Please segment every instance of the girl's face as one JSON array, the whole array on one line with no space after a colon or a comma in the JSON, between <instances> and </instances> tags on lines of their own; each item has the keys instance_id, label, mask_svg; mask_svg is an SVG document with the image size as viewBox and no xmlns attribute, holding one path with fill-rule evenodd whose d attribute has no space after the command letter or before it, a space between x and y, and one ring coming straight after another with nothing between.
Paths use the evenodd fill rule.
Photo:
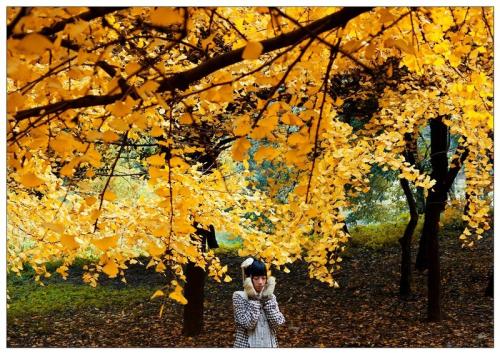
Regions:
<instances>
[{"instance_id":1,"label":"girl's face","mask_svg":"<svg viewBox=\"0 0 500 354\"><path fill-rule=\"evenodd\" d=\"M256 292L261 292L264 287L267 281L267 277L265 276L252 276L252 282Z\"/></svg>"}]
</instances>

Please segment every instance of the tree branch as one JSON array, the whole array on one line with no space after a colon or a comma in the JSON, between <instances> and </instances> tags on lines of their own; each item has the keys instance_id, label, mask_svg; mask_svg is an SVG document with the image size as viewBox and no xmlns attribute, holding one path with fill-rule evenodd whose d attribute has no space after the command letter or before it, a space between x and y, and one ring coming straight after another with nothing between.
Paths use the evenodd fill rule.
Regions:
<instances>
[{"instance_id":1,"label":"tree branch","mask_svg":"<svg viewBox=\"0 0 500 354\"><path fill-rule=\"evenodd\" d=\"M105 105L113 103L123 97L123 93L118 93L120 94L99 96L95 95L89 95L74 99L70 100L62 101L17 112L14 116L18 121L32 117L37 116L43 113L48 114L54 113L70 109L83 108L93 106Z\"/></svg>"},{"instance_id":2,"label":"tree branch","mask_svg":"<svg viewBox=\"0 0 500 354\"><path fill-rule=\"evenodd\" d=\"M21 7L20 11L18 13L11 23L7 26L7 39L11 37L13 33L13 31L15 27L23 17L29 14L30 8L28 7Z\"/></svg>"},{"instance_id":3,"label":"tree branch","mask_svg":"<svg viewBox=\"0 0 500 354\"><path fill-rule=\"evenodd\" d=\"M127 139L128 131L124 134L122 142L124 143L121 145L114 161L111 167L111 171L110 173L103 189L100 196L100 202L98 210L100 211L104 200L104 196L107 188L111 180L111 179L114 175L114 171L121 154L122 151L125 145L124 145ZM97 229L98 221L99 217L97 217L95 222L94 225L94 234Z\"/></svg>"},{"instance_id":4,"label":"tree branch","mask_svg":"<svg viewBox=\"0 0 500 354\"><path fill-rule=\"evenodd\" d=\"M363 13L370 11L372 7L358 7L354 8L345 8L331 15L325 17L314 22L307 26L271 39L265 40L260 43L264 46L263 54L289 46L296 43L301 40L309 38L318 34L344 25L350 20ZM244 47L239 49L220 55L201 64L194 68L171 76L161 81L160 85L156 92L172 91L179 89L183 90L189 87L193 83L210 74L218 70L236 63L242 61L242 54ZM89 95L74 99L50 104L25 110L19 111L14 115L16 120L20 120L39 115L42 111L48 113L55 112L67 109L83 108L109 104L123 98L123 93L109 96L110 95L101 96Z\"/></svg>"},{"instance_id":5,"label":"tree branch","mask_svg":"<svg viewBox=\"0 0 500 354\"><path fill-rule=\"evenodd\" d=\"M113 12L125 9L128 7L93 7L88 11L79 15L65 19L55 23L51 26L43 28L37 33L46 36L51 36L63 30L67 24L75 22L79 20L88 21L101 17ZM21 39L32 33L17 33L12 35L12 38Z\"/></svg>"},{"instance_id":6,"label":"tree branch","mask_svg":"<svg viewBox=\"0 0 500 354\"><path fill-rule=\"evenodd\" d=\"M268 53L281 48L286 47L300 41L316 35L322 32L328 31L338 27L344 26L348 21L363 13L370 11L372 7L348 7L314 22L309 25L271 39L261 41L263 48L262 54ZM176 89L185 90L189 85L218 70L242 61L243 47L221 55L207 61L194 68L174 75L162 81L156 92L173 91Z\"/></svg>"},{"instance_id":7,"label":"tree branch","mask_svg":"<svg viewBox=\"0 0 500 354\"><path fill-rule=\"evenodd\" d=\"M325 102L328 90L328 79L330 75L330 71L338 53L338 49L340 46L340 38L334 48L330 48L330 57L325 74L323 85L324 85L324 91L321 104L320 111L316 128L315 134L315 138L313 154L312 158L313 158L311 170L309 175L307 187L306 191L305 202L308 203L308 199L312 177L313 176L317 152L319 136L319 130L321 123L323 112Z\"/></svg>"}]
</instances>

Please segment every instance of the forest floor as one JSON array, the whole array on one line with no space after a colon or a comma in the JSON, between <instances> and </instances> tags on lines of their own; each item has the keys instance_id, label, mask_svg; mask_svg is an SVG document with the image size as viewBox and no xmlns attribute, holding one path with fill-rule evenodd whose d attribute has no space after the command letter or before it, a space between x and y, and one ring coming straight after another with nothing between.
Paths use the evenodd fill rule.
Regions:
<instances>
[{"instance_id":1,"label":"forest floor","mask_svg":"<svg viewBox=\"0 0 500 354\"><path fill-rule=\"evenodd\" d=\"M308 278L306 264L296 263L290 266L290 273L273 272L277 279L276 294L280 309L286 318L286 323L278 332L280 347L493 347L493 298L484 296L484 290L488 282L488 275L493 267L493 238L491 233L472 250L461 249L457 237L441 237L441 261L443 297L442 302L445 319L436 323L426 321L427 302L426 295L426 274L413 273L413 294L407 301L398 297L400 250L398 246L388 247L378 251L359 247L350 248L348 255L343 256L342 267L336 278L341 288L335 289ZM221 262L228 265L228 273L234 280L229 283L218 283L209 279L206 283L204 333L195 337L182 336L182 306L168 301L160 319L159 314L161 299L148 300L153 291L165 284L165 277L136 267L127 270L127 285L117 280L105 280L98 287L115 289L106 303L93 303L90 298L80 300L79 305L68 308L54 306L48 311L18 313L14 315L8 310L7 347L232 347L234 339L232 293L240 288L240 258L229 253L221 256ZM81 271L74 270L66 282L81 284ZM145 288L142 296L120 297L120 293ZM24 300L11 293L10 286L11 307ZM57 282L46 285L46 291Z\"/></svg>"}]
</instances>

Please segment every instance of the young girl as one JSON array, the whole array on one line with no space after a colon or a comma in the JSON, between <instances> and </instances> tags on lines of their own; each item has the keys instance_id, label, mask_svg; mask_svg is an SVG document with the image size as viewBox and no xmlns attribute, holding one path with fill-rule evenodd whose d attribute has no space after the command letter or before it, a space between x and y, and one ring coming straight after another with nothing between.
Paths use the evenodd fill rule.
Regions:
<instances>
[{"instance_id":1,"label":"young girl","mask_svg":"<svg viewBox=\"0 0 500 354\"><path fill-rule=\"evenodd\" d=\"M274 277L267 278L267 269L263 262L248 257L241 265L244 282L243 283L244 291L237 291L233 293L233 300L234 314L236 325L236 333L234 347L240 348L257 347L278 347L278 343L276 337L276 331L279 326L284 324L285 318L279 309L276 297L273 293L275 287L276 281Z\"/></svg>"}]
</instances>

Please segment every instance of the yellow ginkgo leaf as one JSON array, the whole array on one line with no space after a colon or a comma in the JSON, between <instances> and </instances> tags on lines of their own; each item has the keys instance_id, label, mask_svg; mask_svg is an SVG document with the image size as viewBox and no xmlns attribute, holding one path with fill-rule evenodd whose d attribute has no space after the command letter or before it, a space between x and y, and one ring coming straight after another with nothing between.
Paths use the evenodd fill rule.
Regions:
<instances>
[{"instance_id":1,"label":"yellow ginkgo leaf","mask_svg":"<svg viewBox=\"0 0 500 354\"><path fill-rule=\"evenodd\" d=\"M60 239L60 242L63 247L69 250L73 250L79 248L80 245L79 244L75 239L73 236L67 235L62 235Z\"/></svg>"},{"instance_id":2,"label":"yellow ginkgo leaf","mask_svg":"<svg viewBox=\"0 0 500 354\"><path fill-rule=\"evenodd\" d=\"M232 150L232 154L233 158L237 161L243 161L246 157L248 153L248 149L249 149L251 145L247 138L239 138L233 145Z\"/></svg>"},{"instance_id":3,"label":"yellow ginkgo leaf","mask_svg":"<svg viewBox=\"0 0 500 354\"><path fill-rule=\"evenodd\" d=\"M68 33L71 38L74 38L86 30L89 26L88 22L81 20L76 21L76 22L68 24L64 29L65 32Z\"/></svg>"},{"instance_id":4,"label":"yellow ginkgo leaf","mask_svg":"<svg viewBox=\"0 0 500 354\"><path fill-rule=\"evenodd\" d=\"M178 285L176 285L175 290L169 294L169 297L174 300L182 304L183 305L187 304L187 299L183 296L182 291L182 287Z\"/></svg>"},{"instance_id":5,"label":"yellow ginkgo leaf","mask_svg":"<svg viewBox=\"0 0 500 354\"><path fill-rule=\"evenodd\" d=\"M152 231L153 236L157 237L161 237L169 235L170 229L169 225L160 225L160 226Z\"/></svg>"},{"instance_id":6,"label":"yellow ginkgo leaf","mask_svg":"<svg viewBox=\"0 0 500 354\"><path fill-rule=\"evenodd\" d=\"M108 237L105 237L101 239L93 240L90 242L103 251L105 251L109 249L110 248L116 247L118 239L118 236L112 236Z\"/></svg>"},{"instance_id":7,"label":"yellow ginkgo leaf","mask_svg":"<svg viewBox=\"0 0 500 354\"><path fill-rule=\"evenodd\" d=\"M104 132L102 136L102 139L106 142L112 142L117 141L120 137L120 136L112 131L108 130L109 131Z\"/></svg>"},{"instance_id":8,"label":"yellow ginkgo leaf","mask_svg":"<svg viewBox=\"0 0 500 354\"><path fill-rule=\"evenodd\" d=\"M163 135L164 131L161 127L157 126L154 126L151 130L150 134L154 137L158 137Z\"/></svg>"},{"instance_id":9,"label":"yellow ginkgo leaf","mask_svg":"<svg viewBox=\"0 0 500 354\"><path fill-rule=\"evenodd\" d=\"M183 17L183 13L177 9L170 7L160 7L150 13L150 20L152 24L159 26L167 26L178 23L182 23L184 21Z\"/></svg>"},{"instance_id":10,"label":"yellow ginkgo leaf","mask_svg":"<svg viewBox=\"0 0 500 354\"><path fill-rule=\"evenodd\" d=\"M125 67L125 72L129 75L136 73L140 68L141 70L141 66L139 63L135 62L129 62Z\"/></svg>"},{"instance_id":11,"label":"yellow ginkgo leaf","mask_svg":"<svg viewBox=\"0 0 500 354\"><path fill-rule=\"evenodd\" d=\"M109 124L110 127L121 132L124 132L128 130L129 129L129 125L127 121L125 119L121 118L114 118Z\"/></svg>"},{"instance_id":12,"label":"yellow ginkgo leaf","mask_svg":"<svg viewBox=\"0 0 500 354\"><path fill-rule=\"evenodd\" d=\"M13 92L15 93L10 93L7 97L7 112L9 112L10 113L22 108L26 100L26 97L19 92Z\"/></svg>"},{"instance_id":13,"label":"yellow ginkgo leaf","mask_svg":"<svg viewBox=\"0 0 500 354\"><path fill-rule=\"evenodd\" d=\"M299 118L295 115L289 112L287 112L281 116L281 120L284 124L291 125L301 126L304 124L300 118Z\"/></svg>"},{"instance_id":14,"label":"yellow ginkgo leaf","mask_svg":"<svg viewBox=\"0 0 500 354\"><path fill-rule=\"evenodd\" d=\"M179 119L179 123L188 125L193 123L193 119L190 113L184 113Z\"/></svg>"},{"instance_id":15,"label":"yellow ginkgo leaf","mask_svg":"<svg viewBox=\"0 0 500 354\"><path fill-rule=\"evenodd\" d=\"M120 101L113 104L109 106L108 107L109 112L111 113L116 117L122 117L132 112L132 110L135 104L135 102L129 95L124 101Z\"/></svg>"},{"instance_id":16,"label":"yellow ginkgo leaf","mask_svg":"<svg viewBox=\"0 0 500 354\"><path fill-rule=\"evenodd\" d=\"M34 173L29 172L21 176L20 182L26 187L31 188L32 188L36 187L44 183L44 181L36 176Z\"/></svg>"},{"instance_id":17,"label":"yellow ginkgo leaf","mask_svg":"<svg viewBox=\"0 0 500 354\"><path fill-rule=\"evenodd\" d=\"M109 260L106 264L101 270L109 276L109 278L113 278L117 276L119 270L117 265L115 261L113 260Z\"/></svg>"},{"instance_id":18,"label":"yellow ginkgo leaf","mask_svg":"<svg viewBox=\"0 0 500 354\"><path fill-rule=\"evenodd\" d=\"M166 248L165 246L159 247L154 243L150 243L146 249L149 254L154 257L157 257L163 254Z\"/></svg>"},{"instance_id":19,"label":"yellow ginkgo leaf","mask_svg":"<svg viewBox=\"0 0 500 354\"><path fill-rule=\"evenodd\" d=\"M79 164L81 162L81 158L79 157L77 157L65 165L61 168L60 173L64 176L70 177L74 175L75 169Z\"/></svg>"},{"instance_id":20,"label":"yellow ginkgo leaf","mask_svg":"<svg viewBox=\"0 0 500 354\"><path fill-rule=\"evenodd\" d=\"M116 198L116 194L111 191L106 191L103 196L104 200L110 201L111 202L115 200Z\"/></svg>"},{"instance_id":21,"label":"yellow ginkgo leaf","mask_svg":"<svg viewBox=\"0 0 500 354\"><path fill-rule=\"evenodd\" d=\"M280 152L272 147L265 146L261 146L257 151L254 156L254 160L258 163L262 162L264 160L272 160L280 154Z\"/></svg>"},{"instance_id":22,"label":"yellow ginkgo leaf","mask_svg":"<svg viewBox=\"0 0 500 354\"><path fill-rule=\"evenodd\" d=\"M22 52L29 54L36 54L40 55L46 50L52 48L52 42L46 37L40 34L32 33L24 37L17 45L17 49Z\"/></svg>"},{"instance_id":23,"label":"yellow ginkgo leaf","mask_svg":"<svg viewBox=\"0 0 500 354\"><path fill-rule=\"evenodd\" d=\"M152 295L150 299L153 299L157 297L165 296L164 292L161 290L156 290L153 295Z\"/></svg>"},{"instance_id":24,"label":"yellow ginkgo leaf","mask_svg":"<svg viewBox=\"0 0 500 354\"><path fill-rule=\"evenodd\" d=\"M92 196L85 198L85 203L89 206L93 205L97 200L97 198Z\"/></svg>"},{"instance_id":25,"label":"yellow ginkgo leaf","mask_svg":"<svg viewBox=\"0 0 500 354\"><path fill-rule=\"evenodd\" d=\"M159 195L161 197L166 197L170 196L170 192L169 188L159 188L155 190L155 194ZM153 177L158 177L156 176L150 175ZM151 175L151 170L150 173Z\"/></svg>"},{"instance_id":26,"label":"yellow ginkgo leaf","mask_svg":"<svg viewBox=\"0 0 500 354\"><path fill-rule=\"evenodd\" d=\"M224 279L224 282L231 282L232 280L232 278L228 275L226 275Z\"/></svg>"},{"instance_id":27,"label":"yellow ginkgo leaf","mask_svg":"<svg viewBox=\"0 0 500 354\"><path fill-rule=\"evenodd\" d=\"M250 116L248 115L243 115L235 120L234 123L234 127L233 131L235 135L239 136L243 136L249 133L251 129L251 123Z\"/></svg>"},{"instance_id":28,"label":"yellow ginkgo leaf","mask_svg":"<svg viewBox=\"0 0 500 354\"><path fill-rule=\"evenodd\" d=\"M86 136L87 140L92 141L93 141L97 140L102 139L102 133L97 131L88 131L87 133L86 131Z\"/></svg>"},{"instance_id":29,"label":"yellow ginkgo leaf","mask_svg":"<svg viewBox=\"0 0 500 354\"><path fill-rule=\"evenodd\" d=\"M94 210L93 210L90 215L90 219L93 220L94 223L95 221L100 215L101 214L101 210L96 210L98 209Z\"/></svg>"},{"instance_id":30,"label":"yellow ginkgo leaf","mask_svg":"<svg viewBox=\"0 0 500 354\"><path fill-rule=\"evenodd\" d=\"M155 266L155 271L159 273L161 273L165 271L166 267L163 262L160 261L156 267Z\"/></svg>"},{"instance_id":31,"label":"yellow ginkgo leaf","mask_svg":"<svg viewBox=\"0 0 500 354\"><path fill-rule=\"evenodd\" d=\"M143 84L141 87L137 88L138 93L143 99L147 99L150 95L152 96L160 84L154 80L150 80ZM144 117L143 115L139 115L140 117Z\"/></svg>"},{"instance_id":32,"label":"yellow ginkgo leaf","mask_svg":"<svg viewBox=\"0 0 500 354\"><path fill-rule=\"evenodd\" d=\"M248 42L244 50L243 49L242 58L245 59L257 59L261 54L263 50L263 45L259 42L253 41L249 41L251 42Z\"/></svg>"},{"instance_id":33,"label":"yellow ginkgo leaf","mask_svg":"<svg viewBox=\"0 0 500 354\"><path fill-rule=\"evenodd\" d=\"M174 223L173 228L174 226L174 231L179 234L190 234L196 231L196 228L195 228L190 224L189 223L182 220L178 220L180 221Z\"/></svg>"},{"instance_id":34,"label":"yellow ginkgo leaf","mask_svg":"<svg viewBox=\"0 0 500 354\"><path fill-rule=\"evenodd\" d=\"M61 223L44 223L43 226L47 229L61 234L64 232L65 228L65 226Z\"/></svg>"},{"instance_id":35,"label":"yellow ginkgo leaf","mask_svg":"<svg viewBox=\"0 0 500 354\"><path fill-rule=\"evenodd\" d=\"M157 166L161 166L165 164L165 161L164 154L160 155L158 154L150 156L146 159L149 164L152 165Z\"/></svg>"},{"instance_id":36,"label":"yellow ginkgo leaf","mask_svg":"<svg viewBox=\"0 0 500 354\"><path fill-rule=\"evenodd\" d=\"M290 135L288 139L288 143L292 146L300 144L303 144L308 142L307 136L304 135L298 132Z\"/></svg>"},{"instance_id":37,"label":"yellow ginkgo leaf","mask_svg":"<svg viewBox=\"0 0 500 354\"><path fill-rule=\"evenodd\" d=\"M185 165L187 165L186 164L182 158L178 156L175 156L170 159L170 166L173 167L181 167Z\"/></svg>"}]
</instances>

